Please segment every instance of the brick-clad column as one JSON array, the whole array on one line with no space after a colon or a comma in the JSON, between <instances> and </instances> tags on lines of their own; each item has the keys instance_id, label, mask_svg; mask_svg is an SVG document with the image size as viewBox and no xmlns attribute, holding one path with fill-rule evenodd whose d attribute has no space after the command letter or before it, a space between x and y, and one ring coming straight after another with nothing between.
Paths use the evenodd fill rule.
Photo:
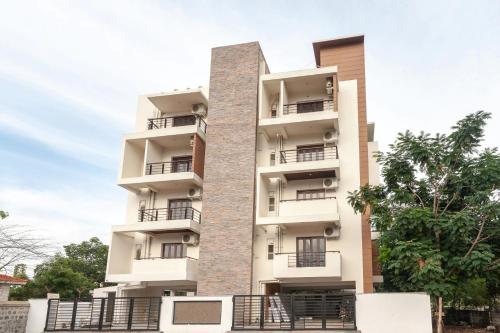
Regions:
<instances>
[{"instance_id":1,"label":"brick-clad column","mask_svg":"<svg viewBox=\"0 0 500 333\"><path fill-rule=\"evenodd\" d=\"M256 42L215 48L212 51L210 82L209 115L209 128L207 132L203 200L198 282L197 291L199 295L216 295L249 294L251 290L252 266L252 253L254 218L255 168L259 67L261 56L260 45Z\"/></svg>"}]
</instances>

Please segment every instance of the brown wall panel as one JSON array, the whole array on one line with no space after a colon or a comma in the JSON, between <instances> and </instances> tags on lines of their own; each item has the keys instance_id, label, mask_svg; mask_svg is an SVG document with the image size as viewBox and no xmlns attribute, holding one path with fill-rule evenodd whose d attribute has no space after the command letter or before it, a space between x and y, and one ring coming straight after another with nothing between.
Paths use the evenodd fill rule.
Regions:
<instances>
[{"instance_id":1,"label":"brown wall panel","mask_svg":"<svg viewBox=\"0 0 500 333\"><path fill-rule=\"evenodd\" d=\"M205 152L205 142L200 138L201 137L197 134L194 135L193 144L193 170L199 177L204 178L204 174Z\"/></svg>"},{"instance_id":2,"label":"brown wall panel","mask_svg":"<svg viewBox=\"0 0 500 333\"><path fill-rule=\"evenodd\" d=\"M357 80L359 141L360 179L360 185L368 184L368 138L366 108L365 64L364 53L364 42L359 40L352 43L342 45L326 46L320 48L319 55L319 60L320 66L338 66L338 81ZM362 243L363 265L363 288L364 292L373 292L372 273L372 256L371 229L369 223L369 213L362 215Z\"/></svg>"}]
</instances>

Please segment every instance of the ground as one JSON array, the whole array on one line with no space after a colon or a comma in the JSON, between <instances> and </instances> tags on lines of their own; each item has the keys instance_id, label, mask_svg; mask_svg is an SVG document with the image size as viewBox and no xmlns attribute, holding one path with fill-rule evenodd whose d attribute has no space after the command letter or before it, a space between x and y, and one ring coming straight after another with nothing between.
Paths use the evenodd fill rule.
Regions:
<instances>
[{"instance_id":1,"label":"ground","mask_svg":"<svg viewBox=\"0 0 500 333\"><path fill-rule=\"evenodd\" d=\"M483 333L487 332L485 328L476 328L456 327L452 327L448 326L446 327L445 328L445 333Z\"/></svg>"}]
</instances>

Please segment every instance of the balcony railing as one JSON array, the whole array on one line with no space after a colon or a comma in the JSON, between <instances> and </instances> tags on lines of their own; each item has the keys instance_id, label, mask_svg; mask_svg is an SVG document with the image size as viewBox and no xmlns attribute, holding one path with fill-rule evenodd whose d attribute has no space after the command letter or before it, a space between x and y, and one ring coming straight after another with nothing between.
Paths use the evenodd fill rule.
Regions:
<instances>
[{"instance_id":1,"label":"balcony railing","mask_svg":"<svg viewBox=\"0 0 500 333\"><path fill-rule=\"evenodd\" d=\"M288 259L288 267L325 267L326 263L326 252L333 253L338 253L338 251L325 251L321 252L309 252L287 253L279 253L275 255L286 255Z\"/></svg>"},{"instance_id":2,"label":"balcony railing","mask_svg":"<svg viewBox=\"0 0 500 333\"><path fill-rule=\"evenodd\" d=\"M285 150L280 151L280 163L293 163L315 161L335 159L339 159L337 146L326 146L324 147L306 147L297 149Z\"/></svg>"},{"instance_id":3,"label":"balcony railing","mask_svg":"<svg viewBox=\"0 0 500 333\"><path fill-rule=\"evenodd\" d=\"M239 295L233 296L233 315L232 330L263 330L267 331L276 330L288 331L293 330L333 330L337 329L350 330L356 330L355 313L355 295L351 293L333 293L331 294L289 294L267 295Z\"/></svg>"},{"instance_id":4,"label":"balcony railing","mask_svg":"<svg viewBox=\"0 0 500 333\"><path fill-rule=\"evenodd\" d=\"M186 159L184 160L180 160L164 162L147 163L145 171L146 175L165 174L169 173L188 172L192 172L192 159Z\"/></svg>"},{"instance_id":5,"label":"balcony railing","mask_svg":"<svg viewBox=\"0 0 500 333\"><path fill-rule=\"evenodd\" d=\"M193 208L189 207L181 207L177 208L165 208L143 209L138 210L138 222L168 221L169 220L180 220L187 219L192 220L196 222L201 223L201 213L197 210Z\"/></svg>"},{"instance_id":6,"label":"balcony railing","mask_svg":"<svg viewBox=\"0 0 500 333\"><path fill-rule=\"evenodd\" d=\"M71 300L50 299L49 298L44 331L124 331L158 331L159 327L161 307L161 297L129 297L103 298L96 297L86 300L77 299Z\"/></svg>"},{"instance_id":7,"label":"balcony railing","mask_svg":"<svg viewBox=\"0 0 500 333\"><path fill-rule=\"evenodd\" d=\"M298 114L315 112L328 111L334 111L334 104L332 99L328 99L326 100L320 100L306 101L283 105L283 115L294 114Z\"/></svg>"},{"instance_id":8,"label":"balcony railing","mask_svg":"<svg viewBox=\"0 0 500 333\"><path fill-rule=\"evenodd\" d=\"M194 116L188 115L189 116L168 117L152 118L148 119L147 126L149 130L165 128L171 127L175 127L195 125L197 123L199 128L205 133L206 133L207 126L206 122L202 119Z\"/></svg>"}]
</instances>

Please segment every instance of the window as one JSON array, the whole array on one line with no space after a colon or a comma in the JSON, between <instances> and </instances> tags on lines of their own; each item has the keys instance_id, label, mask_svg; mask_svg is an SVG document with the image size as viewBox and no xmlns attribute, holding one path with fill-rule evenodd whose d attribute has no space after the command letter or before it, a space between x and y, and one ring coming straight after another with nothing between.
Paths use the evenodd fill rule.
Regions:
<instances>
[{"instance_id":1,"label":"window","mask_svg":"<svg viewBox=\"0 0 500 333\"><path fill-rule=\"evenodd\" d=\"M192 156L178 156L176 157L172 157L172 162L171 171L172 173L181 172L188 172L192 170Z\"/></svg>"},{"instance_id":2,"label":"window","mask_svg":"<svg viewBox=\"0 0 500 333\"><path fill-rule=\"evenodd\" d=\"M187 250L185 245L181 243L164 243L162 246L162 258L182 258L186 257L186 254Z\"/></svg>"},{"instance_id":3,"label":"window","mask_svg":"<svg viewBox=\"0 0 500 333\"><path fill-rule=\"evenodd\" d=\"M276 153L274 152L273 151L270 155L270 166L272 166L276 165Z\"/></svg>"},{"instance_id":4,"label":"window","mask_svg":"<svg viewBox=\"0 0 500 333\"><path fill-rule=\"evenodd\" d=\"M325 267L325 255L326 243L324 237L297 237L296 242L296 267Z\"/></svg>"},{"instance_id":5,"label":"window","mask_svg":"<svg viewBox=\"0 0 500 333\"><path fill-rule=\"evenodd\" d=\"M313 101L301 102L297 102L297 113L305 113L323 111L323 102L322 100L320 101Z\"/></svg>"},{"instance_id":6,"label":"window","mask_svg":"<svg viewBox=\"0 0 500 333\"><path fill-rule=\"evenodd\" d=\"M274 258L274 240L268 240L267 249L267 259L269 260L273 260Z\"/></svg>"},{"instance_id":7,"label":"window","mask_svg":"<svg viewBox=\"0 0 500 333\"><path fill-rule=\"evenodd\" d=\"M135 247L135 259L141 259L142 248L142 244L136 244Z\"/></svg>"},{"instance_id":8,"label":"window","mask_svg":"<svg viewBox=\"0 0 500 333\"><path fill-rule=\"evenodd\" d=\"M192 219L193 217L193 212L191 208L192 206L192 201L189 199L171 199L168 204L169 208L169 213L168 219L170 220L185 219Z\"/></svg>"},{"instance_id":9,"label":"window","mask_svg":"<svg viewBox=\"0 0 500 333\"><path fill-rule=\"evenodd\" d=\"M320 160L324 160L324 145L322 144L314 144L316 145L311 145L297 146L297 162L315 161Z\"/></svg>"},{"instance_id":10,"label":"window","mask_svg":"<svg viewBox=\"0 0 500 333\"><path fill-rule=\"evenodd\" d=\"M275 210L275 196L274 192L269 192L268 195L268 211L270 212L274 212Z\"/></svg>"},{"instance_id":11,"label":"window","mask_svg":"<svg viewBox=\"0 0 500 333\"><path fill-rule=\"evenodd\" d=\"M193 125L196 123L196 119L194 115L185 115L187 116L182 116L174 117L173 120L173 125L174 127L181 126Z\"/></svg>"},{"instance_id":12,"label":"window","mask_svg":"<svg viewBox=\"0 0 500 333\"><path fill-rule=\"evenodd\" d=\"M325 189L312 189L310 190L297 190L297 195L296 199L299 200L305 200L324 199L325 197Z\"/></svg>"}]
</instances>

